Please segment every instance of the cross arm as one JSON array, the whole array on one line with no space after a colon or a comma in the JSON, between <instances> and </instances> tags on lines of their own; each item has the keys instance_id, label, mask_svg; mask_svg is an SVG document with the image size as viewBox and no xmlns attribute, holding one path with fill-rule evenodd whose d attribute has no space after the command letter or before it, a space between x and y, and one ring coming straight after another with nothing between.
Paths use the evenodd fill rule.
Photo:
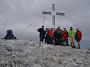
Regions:
<instances>
[{"instance_id":1,"label":"cross arm","mask_svg":"<svg viewBox=\"0 0 90 67\"><path fill-rule=\"evenodd\" d=\"M51 15L53 13L46 11L42 11L42 15L43 14Z\"/></svg>"},{"instance_id":2,"label":"cross arm","mask_svg":"<svg viewBox=\"0 0 90 67\"><path fill-rule=\"evenodd\" d=\"M57 12L56 15L65 16L65 13L61 13Z\"/></svg>"}]
</instances>

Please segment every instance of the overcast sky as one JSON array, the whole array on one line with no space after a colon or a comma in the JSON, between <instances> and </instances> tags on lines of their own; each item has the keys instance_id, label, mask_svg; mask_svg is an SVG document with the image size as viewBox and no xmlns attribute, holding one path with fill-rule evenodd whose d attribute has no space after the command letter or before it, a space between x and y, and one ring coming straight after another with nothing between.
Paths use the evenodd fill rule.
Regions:
<instances>
[{"instance_id":1,"label":"overcast sky","mask_svg":"<svg viewBox=\"0 0 90 67\"><path fill-rule=\"evenodd\" d=\"M70 26L79 27L80 29L83 33L83 40L85 40L89 41L90 39L90 0L0 0L0 36L3 37L4 37L5 34L7 29L11 29L13 30L15 35L19 38L26 39L33 39L33 40L38 38L38 31L37 33L36 29L42 26L44 23L46 28L47 27L48 27L52 25L52 20L51 18L53 17L46 15L48 16L45 16L46 18L45 23L43 22L43 18L42 11L52 11L52 5L53 1L55 3L56 11L57 12L65 12L66 15L64 17L56 16L56 27L58 24L61 28L65 27L69 28ZM28 25L29 25L32 24L32 26L30 28L26 29Z\"/></svg>"}]
</instances>

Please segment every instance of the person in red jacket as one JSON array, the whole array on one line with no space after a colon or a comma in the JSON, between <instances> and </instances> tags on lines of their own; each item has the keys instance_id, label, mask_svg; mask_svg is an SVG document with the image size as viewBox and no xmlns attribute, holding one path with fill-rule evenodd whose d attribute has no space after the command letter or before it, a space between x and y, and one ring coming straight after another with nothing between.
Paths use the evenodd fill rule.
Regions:
<instances>
[{"instance_id":1,"label":"person in red jacket","mask_svg":"<svg viewBox=\"0 0 90 67\"><path fill-rule=\"evenodd\" d=\"M78 48L80 49L80 42L82 38L82 32L78 29L76 29L75 39L78 44Z\"/></svg>"},{"instance_id":2,"label":"person in red jacket","mask_svg":"<svg viewBox=\"0 0 90 67\"><path fill-rule=\"evenodd\" d=\"M64 30L62 34L62 38L64 42L64 45L69 46L68 41L68 33L66 29L67 28L62 29Z\"/></svg>"},{"instance_id":3,"label":"person in red jacket","mask_svg":"<svg viewBox=\"0 0 90 67\"><path fill-rule=\"evenodd\" d=\"M54 28L50 28L48 31L48 32L49 44L53 44L53 40L54 34Z\"/></svg>"}]
</instances>

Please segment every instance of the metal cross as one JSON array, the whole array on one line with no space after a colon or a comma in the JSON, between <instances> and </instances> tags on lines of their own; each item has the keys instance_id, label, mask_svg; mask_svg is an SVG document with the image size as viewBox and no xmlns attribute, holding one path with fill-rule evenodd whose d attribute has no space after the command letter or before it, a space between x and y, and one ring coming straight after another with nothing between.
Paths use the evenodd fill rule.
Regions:
<instances>
[{"instance_id":1,"label":"metal cross","mask_svg":"<svg viewBox=\"0 0 90 67\"><path fill-rule=\"evenodd\" d=\"M55 17L56 15L63 16L66 14L64 13L55 12L55 4L53 2L52 7L52 12L46 11L42 11L42 14L47 15L52 15L52 25L56 26L55 25Z\"/></svg>"}]
</instances>

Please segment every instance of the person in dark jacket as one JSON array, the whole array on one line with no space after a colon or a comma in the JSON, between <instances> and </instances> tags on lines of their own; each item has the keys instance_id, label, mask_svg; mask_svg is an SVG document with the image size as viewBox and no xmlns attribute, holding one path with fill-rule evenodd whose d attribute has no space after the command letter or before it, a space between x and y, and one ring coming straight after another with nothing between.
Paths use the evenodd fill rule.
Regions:
<instances>
[{"instance_id":1,"label":"person in dark jacket","mask_svg":"<svg viewBox=\"0 0 90 67\"><path fill-rule=\"evenodd\" d=\"M43 42L45 37L44 38L45 34L44 26L41 27L43 28L39 28L38 31L40 34L39 33L40 42Z\"/></svg>"},{"instance_id":2,"label":"person in dark jacket","mask_svg":"<svg viewBox=\"0 0 90 67\"><path fill-rule=\"evenodd\" d=\"M13 35L13 31L10 29L9 31L8 29L6 35L3 39L9 40L7 39L12 39L12 40L17 38Z\"/></svg>"},{"instance_id":3,"label":"person in dark jacket","mask_svg":"<svg viewBox=\"0 0 90 67\"><path fill-rule=\"evenodd\" d=\"M66 28L63 28L64 32L63 30L62 36L63 42L64 40L64 45L69 46L68 42L68 38L69 36L67 31Z\"/></svg>"},{"instance_id":4,"label":"person in dark jacket","mask_svg":"<svg viewBox=\"0 0 90 67\"><path fill-rule=\"evenodd\" d=\"M76 29L75 39L78 44L78 48L80 49L80 42L82 38L82 32L78 29Z\"/></svg>"},{"instance_id":5,"label":"person in dark jacket","mask_svg":"<svg viewBox=\"0 0 90 67\"><path fill-rule=\"evenodd\" d=\"M58 27L54 33L54 39L55 45L62 45L62 31L59 26Z\"/></svg>"},{"instance_id":6,"label":"person in dark jacket","mask_svg":"<svg viewBox=\"0 0 90 67\"><path fill-rule=\"evenodd\" d=\"M46 44L50 44L50 39L48 35L48 32L49 28L46 28L45 38L45 42Z\"/></svg>"}]
</instances>

